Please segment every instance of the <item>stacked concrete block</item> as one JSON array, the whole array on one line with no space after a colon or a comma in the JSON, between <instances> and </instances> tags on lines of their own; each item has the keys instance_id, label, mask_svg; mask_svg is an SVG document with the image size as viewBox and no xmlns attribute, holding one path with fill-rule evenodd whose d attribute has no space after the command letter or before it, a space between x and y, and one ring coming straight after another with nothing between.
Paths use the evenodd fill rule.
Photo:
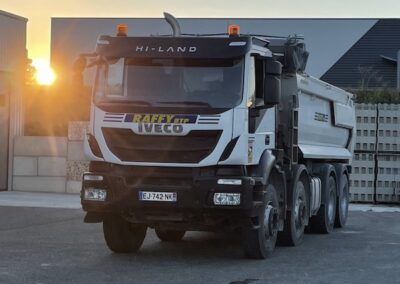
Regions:
<instances>
[{"instance_id":1,"label":"stacked concrete block","mask_svg":"<svg viewBox=\"0 0 400 284\"><path fill-rule=\"evenodd\" d=\"M375 155L371 153L356 153L353 160L352 167L352 171L350 183L350 192L352 201L361 202L373 202L374 190L374 183L375 161Z\"/></svg>"},{"instance_id":2,"label":"stacked concrete block","mask_svg":"<svg viewBox=\"0 0 400 284\"><path fill-rule=\"evenodd\" d=\"M377 173L376 202L386 202L390 203L395 202L400 202L400 132L400 105L390 104L380 104L378 107L378 128L377 143L378 147L377 152L377 162L378 168Z\"/></svg>"},{"instance_id":3,"label":"stacked concrete block","mask_svg":"<svg viewBox=\"0 0 400 284\"><path fill-rule=\"evenodd\" d=\"M380 203L385 202L391 203L400 202L400 105L388 104L371 105L369 104L357 104L356 108L357 134L353 164L353 172L351 175L351 185L350 192L352 201L368 202L375 201ZM369 157L373 156L374 161L370 161ZM372 181L373 187L370 187Z\"/></svg>"},{"instance_id":4,"label":"stacked concrete block","mask_svg":"<svg viewBox=\"0 0 400 284\"><path fill-rule=\"evenodd\" d=\"M388 153L400 153L400 123L400 105L388 104L380 104L378 110L379 119L378 128L378 152L383 154Z\"/></svg>"},{"instance_id":5,"label":"stacked concrete block","mask_svg":"<svg viewBox=\"0 0 400 284\"><path fill-rule=\"evenodd\" d=\"M376 193L378 202L387 202L389 203L400 202L400 153L396 154L379 154L378 157L377 181Z\"/></svg>"},{"instance_id":6,"label":"stacked concrete block","mask_svg":"<svg viewBox=\"0 0 400 284\"><path fill-rule=\"evenodd\" d=\"M70 122L68 132L68 148L67 175L66 192L69 193L77 194L80 192L82 184L82 176L85 171L88 171L88 162L84 154L83 149L83 142L84 136L88 127L88 122Z\"/></svg>"},{"instance_id":7,"label":"stacked concrete block","mask_svg":"<svg viewBox=\"0 0 400 284\"><path fill-rule=\"evenodd\" d=\"M357 125L355 151L366 152L375 151L376 143L376 134L377 106L374 104L356 104L356 119Z\"/></svg>"},{"instance_id":8,"label":"stacked concrete block","mask_svg":"<svg viewBox=\"0 0 400 284\"><path fill-rule=\"evenodd\" d=\"M75 194L80 193L82 176L83 172L88 170L88 162L83 152L83 140L89 122L74 122L70 124L68 137L42 137L22 136L16 137L14 143L13 190L20 191L33 191L63 193L71 193Z\"/></svg>"},{"instance_id":9,"label":"stacked concrete block","mask_svg":"<svg viewBox=\"0 0 400 284\"><path fill-rule=\"evenodd\" d=\"M350 200L357 202L374 202L374 187L375 165L375 161L377 126L377 105L373 104L356 104L356 121L357 125L355 151L352 165L353 169L350 178Z\"/></svg>"},{"instance_id":10,"label":"stacked concrete block","mask_svg":"<svg viewBox=\"0 0 400 284\"><path fill-rule=\"evenodd\" d=\"M22 191L64 192L65 193L67 156L67 139L64 137L43 137L19 136L15 138L14 149L13 178L13 190Z\"/></svg>"}]
</instances>

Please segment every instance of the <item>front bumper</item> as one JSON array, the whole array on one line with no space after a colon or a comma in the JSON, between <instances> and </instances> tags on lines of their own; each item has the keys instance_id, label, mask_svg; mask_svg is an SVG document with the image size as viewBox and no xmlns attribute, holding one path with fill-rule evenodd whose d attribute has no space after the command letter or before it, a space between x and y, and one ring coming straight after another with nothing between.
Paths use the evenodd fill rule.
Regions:
<instances>
[{"instance_id":1,"label":"front bumper","mask_svg":"<svg viewBox=\"0 0 400 284\"><path fill-rule=\"evenodd\" d=\"M258 216L262 203L263 191L258 189L262 188L255 185L255 179L247 176L226 176L193 174L189 176L171 178L159 177L150 175L143 177L133 175L136 169L119 167L118 169L106 171L91 171L84 175L103 176L102 180L84 180L81 195L82 208L87 212L100 214L109 213L123 214L134 222L152 225L162 223L179 223L203 225L207 226L220 225L225 222L239 223L241 219ZM176 202L143 201L139 199L139 191L170 192L175 192L177 197ZM239 205L214 205L214 193L239 193L241 197ZM105 201L84 200L84 191L89 188L94 188L106 190L107 194ZM233 179L242 181L240 185L230 185L217 183L222 179Z\"/></svg>"}]
</instances>

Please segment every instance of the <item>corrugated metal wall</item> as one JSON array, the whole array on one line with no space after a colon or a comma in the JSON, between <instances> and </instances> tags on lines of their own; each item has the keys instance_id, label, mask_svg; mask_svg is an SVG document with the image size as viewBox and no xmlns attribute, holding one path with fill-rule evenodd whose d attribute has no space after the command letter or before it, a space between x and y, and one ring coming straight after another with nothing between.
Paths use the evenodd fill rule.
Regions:
<instances>
[{"instance_id":1,"label":"corrugated metal wall","mask_svg":"<svg viewBox=\"0 0 400 284\"><path fill-rule=\"evenodd\" d=\"M26 19L21 17L16 16L0 11L0 71L13 72L23 62L20 62L26 58Z\"/></svg>"},{"instance_id":2,"label":"corrugated metal wall","mask_svg":"<svg viewBox=\"0 0 400 284\"><path fill-rule=\"evenodd\" d=\"M11 174L9 169L12 169L12 148L14 135L22 134L22 94L23 74L26 63L26 25L27 19L0 11L0 190L4 190L11 187Z\"/></svg>"}]
</instances>

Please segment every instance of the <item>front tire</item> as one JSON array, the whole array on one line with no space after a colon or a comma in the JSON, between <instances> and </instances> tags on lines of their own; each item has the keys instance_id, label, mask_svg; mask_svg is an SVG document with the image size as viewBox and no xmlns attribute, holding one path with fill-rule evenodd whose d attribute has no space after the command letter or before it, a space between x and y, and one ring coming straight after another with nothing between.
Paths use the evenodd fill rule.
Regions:
<instances>
[{"instance_id":1,"label":"front tire","mask_svg":"<svg viewBox=\"0 0 400 284\"><path fill-rule=\"evenodd\" d=\"M103 223L103 231L105 240L107 245L109 249L116 253L133 253L138 251L142 244L144 240L146 235L147 227L144 225L133 224L127 221L120 216L116 215L109 215L104 218Z\"/></svg>"},{"instance_id":2,"label":"front tire","mask_svg":"<svg viewBox=\"0 0 400 284\"><path fill-rule=\"evenodd\" d=\"M253 224L253 226L243 228L243 245L245 253L248 258L259 259L264 259L271 254L275 247L277 239L278 219L279 206L278 199L275 187L273 184L269 184L266 189L266 192L264 196L264 207L261 214L258 218L257 224Z\"/></svg>"},{"instance_id":3,"label":"front tire","mask_svg":"<svg viewBox=\"0 0 400 284\"><path fill-rule=\"evenodd\" d=\"M181 241L185 234L185 231L169 230L164 230L157 228L155 230L157 236L161 241L168 242L176 242Z\"/></svg>"}]
</instances>

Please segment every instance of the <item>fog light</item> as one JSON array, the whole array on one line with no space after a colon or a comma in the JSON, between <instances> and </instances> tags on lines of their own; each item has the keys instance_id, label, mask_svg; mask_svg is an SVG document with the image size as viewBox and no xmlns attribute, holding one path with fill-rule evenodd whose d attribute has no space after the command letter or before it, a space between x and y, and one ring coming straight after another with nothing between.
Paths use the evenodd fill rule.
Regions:
<instances>
[{"instance_id":1,"label":"fog light","mask_svg":"<svg viewBox=\"0 0 400 284\"><path fill-rule=\"evenodd\" d=\"M83 178L86 181L103 181L103 176L99 175L84 175Z\"/></svg>"},{"instance_id":2,"label":"fog light","mask_svg":"<svg viewBox=\"0 0 400 284\"><path fill-rule=\"evenodd\" d=\"M240 185L242 184L242 180L240 179L218 179L217 183L223 185Z\"/></svg>"},{"instance_id":3,"label":"fog light","mask_svg":"<svg viewBox=\"0 0 400 284\"><path fill-rule=\"evenodd\" d=\"M88 188L84 190L84 198L85 200L96 201L106 201L107 191L103 189L90 188Z\"/></svg>"},{"instance_id":4,"label":"fog light","mask_svg":"<svg viewBox=\"0 0 400 284\"><path fill-rule=\"evenodd\" d=\"M213 200L215 205L238 205L240 204L241 194L239 193L214 193L214 195Z\"/></svg>"}]
</instances>

